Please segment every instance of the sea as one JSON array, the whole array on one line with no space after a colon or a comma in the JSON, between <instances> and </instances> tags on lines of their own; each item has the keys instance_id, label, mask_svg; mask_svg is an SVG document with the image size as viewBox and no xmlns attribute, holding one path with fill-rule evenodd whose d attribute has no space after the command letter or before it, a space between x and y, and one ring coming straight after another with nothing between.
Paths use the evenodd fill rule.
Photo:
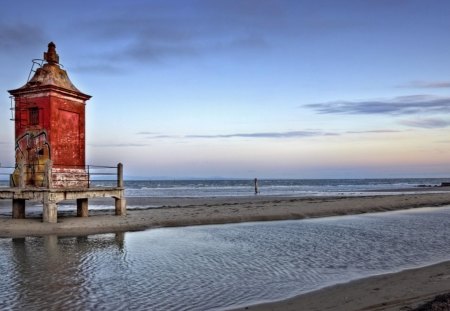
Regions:
<instances>
[{"instance_id":1,"label":"sea","mask_svg":"<svg viewBox=\"0 0 450 311\"><path fill-rule=\"evenodd\" d=\"M336 195L341 193L350 194L357 194L363 191L370 191L374 192L384 190L398 191L403 189L414 188L432 187L437 186L450 179L418 179L413 179L266 179L258 180L258 185L259 195L275 196L295 196ZM143 197L151 196L158 197L210 197L233 196L246 196L254 194L254 180L160 180L148 181L125 181L126 192L126 196ZM106 185L108 183L96 182L97 185Z\"/></svg>"},{"instance_id":2,"label":"sea","mask_svg":"<svg viewBox=\"0 0 450 311\"><path fill-rule=\"evenodd\" d=\"M403 190L412 188L434 190L438 191L438 187L441 183L450 181L450 178L410 178L388 179L262 179L258 180L259 195L266 196L310 196L333 195L359 195L368 190L374 194L379 191L384 194L389 191L397 193ZM238 196L248 196L254 194L254 179L195 179L193 180L125 180L125 196L130 197L215 197ZM106 180L93 180L90 187L108 187L115 186L116 181ZM8 181L0 181L0 187L8 187Z\"/></svg>"}]
</instances>

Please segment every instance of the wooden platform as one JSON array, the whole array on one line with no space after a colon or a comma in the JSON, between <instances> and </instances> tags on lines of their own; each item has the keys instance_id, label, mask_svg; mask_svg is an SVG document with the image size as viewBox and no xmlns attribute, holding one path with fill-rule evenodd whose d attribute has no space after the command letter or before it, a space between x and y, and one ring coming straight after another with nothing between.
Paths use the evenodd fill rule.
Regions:
<instances>
[{"instance_id":1,"label":"wooden platform","mask_svg":"<svg viewBox=\"0 0 450 311\"><path fill-rule=\"evenodd\" d=\"M27 200L40 201L43 205L43 222L53 223L57 223L57 213L58 203L65 200L77 200L77 217L86 217L89 215L88 208L88 200L94 198L101 198L110 197L115 199L115 215L126 215L126 201L124 197L124 187L94 188L33 188L27 187L25 188L0 188L0 199L7 199L12 200L12 218L18 219L25 218L25 209Z\"/></svg>"}]
</instances>

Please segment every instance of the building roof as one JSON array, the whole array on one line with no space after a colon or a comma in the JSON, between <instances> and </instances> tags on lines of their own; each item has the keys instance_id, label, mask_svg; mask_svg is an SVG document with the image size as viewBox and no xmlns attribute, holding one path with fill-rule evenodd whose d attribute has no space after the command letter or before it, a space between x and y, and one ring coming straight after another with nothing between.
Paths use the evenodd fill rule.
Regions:
<instances>
[{"instance_id":1,"label":"building roof","mask_svg":"<svg viewBox=\"0 0 450 311\"><path fill-rule=\"evenodd\" d=\"M40 91L49 88L56 90L68 92L86 99L88 99L92 96L83 93L76 88L70 80L66 71L62 69L59 63L59 56L56 52L56 45L52 41L48 45L48 51L44 53L44 60L47 62L41 67L36 70L34 76L23 86L17 89L7 91L14 96L23 93L27 93L35 91Z\"/></svg>"}]
</instances>

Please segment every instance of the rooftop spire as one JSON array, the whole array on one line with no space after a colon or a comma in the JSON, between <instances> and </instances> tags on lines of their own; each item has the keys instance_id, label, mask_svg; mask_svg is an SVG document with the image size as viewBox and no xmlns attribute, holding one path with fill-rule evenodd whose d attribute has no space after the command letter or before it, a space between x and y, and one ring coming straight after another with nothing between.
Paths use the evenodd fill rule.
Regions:
<instances>
[{"instance_id":1,"label":"rooftop spire","mask_svg":"<svg viewBox=\"0 0 450 311\"><path fill-rule=\"evenodd\" d=\"M67 73L59 64L59 57L56 51L56 46L52 41L48 45L48 51L43 53L45 63L42 64L38 63L39 67L33 70L34 66L32 68L30 75L34 73L33 77L27 81L25 85L17 89L9 91L12 96L20 96L21 93L34 92L39 92L47 88L55 88L62 92L68 92L86 100L90 98L90 96L82 93L73 85L69 78Z\"/></svg>"},{"instance_id":2,"label":"rooftop spire","mask_svg":"<svg viewBox=\"0 0 450 311\"><path fill-rule=\"evenodd\" d=\"M48 51L46 52L44 52L44 60L45 60L50 64L59 64L59 56L56 52L56 45L52 42L51 41L48 45Z\"/></svg>"}]
</instances>

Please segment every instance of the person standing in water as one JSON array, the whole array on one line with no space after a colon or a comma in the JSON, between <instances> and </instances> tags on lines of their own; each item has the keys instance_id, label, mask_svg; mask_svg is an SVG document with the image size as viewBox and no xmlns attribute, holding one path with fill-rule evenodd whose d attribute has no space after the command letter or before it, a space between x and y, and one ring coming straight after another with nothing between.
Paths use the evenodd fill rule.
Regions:
<instances>
[{"instance_id":1,"label":"person standing in water","mask_svg":"<svg viewBox=\"0 0 450 311\"><path fill-rule=\"evenodd\" d=\"M256 177L254 180L254 186L255 194L256 196L259 192L258 185L258 181Z\"/></svg>"}]
</instances>

